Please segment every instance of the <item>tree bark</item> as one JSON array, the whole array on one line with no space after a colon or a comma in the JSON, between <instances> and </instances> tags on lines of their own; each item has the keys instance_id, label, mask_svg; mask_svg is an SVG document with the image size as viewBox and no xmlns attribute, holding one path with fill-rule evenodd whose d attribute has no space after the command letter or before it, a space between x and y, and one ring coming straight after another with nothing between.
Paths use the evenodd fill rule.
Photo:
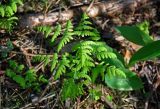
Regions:
<instances>
[{"instance_id":1,"label":"tree bark","mask_svg":"<svg viewBox=\"0 0 160 109\"><path fill-rule=\"evenodd\" d=\"M109 1L96 3L91 6L89 10L88 9L89 6L80 6L78 9L77 7L62 11L60 14L60 12L56 12L48 13L45 17L44 14L39 13L37 14L27 14L20 17L19 23L19 27L22 28L26 28L26 27L30 28L34 27L38 25L48 24L51 25L55 23L56 22L60 22L65 21L71 19L75 16L79 14L79 15L83 12L85 12L92 18L103 15L104 16L112 16L110 15L115 14L119 13L119 14L125 10L130 10L132 11L138 8L139 7L144 5L149 2L154 2L151 0L112 0L114 1Z\"/></svg>"}]
</instances>

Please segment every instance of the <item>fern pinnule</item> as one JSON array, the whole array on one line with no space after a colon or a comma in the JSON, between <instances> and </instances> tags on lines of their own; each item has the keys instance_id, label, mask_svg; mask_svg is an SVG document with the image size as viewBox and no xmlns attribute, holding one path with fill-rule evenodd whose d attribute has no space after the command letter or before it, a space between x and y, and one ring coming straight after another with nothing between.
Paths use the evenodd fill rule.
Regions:
<instances>
[{"instance_id":1,"label":"fern pinnule","mask_svg":"<svg viewBox=\"0 0 160 109\"><path fill-rule=\"evenodd\" d=\"M54 78L57 79L63 74L61 73L66 73L66 68L70 66L69 64L70 62L67 58L65 53L62 57L62 58L59 62L57 66L57 70Z\"/></svg>"},{"instance_id":2,"label":"fern pinnule","mask_svg":"<svg viewBox=\"0 0 160 109\"><path fill-rule=\"evenodd\" d=\"M60 35L61 30L61 26L62 25L58 24L55 29L55 31L51 39L51 42L54 42L56 38Z\"/></svg>"},{"instance_id":3,"label":"fern pinnule","mask_svg":"<svg viewBox=\"0 0 160 109\"><path fill-rule=\"evenodd\" d=\"M23 0L12 0L10 1L17 3L15 4L23 5L23 1L22 3Z\"/></svg>"},{"instance_id":4,"label":"fern pinnule","mask_svg":"<svg viewBox=\"0 0 160 109\"><path fill-rule=\"evenodd\" d=\"M61 96L63 101L67 99L67 98L71 98L73 100L77 97L83 94L83 84L79 83L75 83L74 79L70 78L70 79L65 80L62 87L62 91Z\"/></svg>"},{"instance_id":5,"label":"fern pinnule","mask_svg":"<svg viewBox=\"0 0 160 109\"><path fill-rule=\"evenodd\" d=\"M46 55L44 59L44 66L48 65L50 61L50 56L48 55Z\"/></svg>"},{"instance_id":6,"label":"fern pinnule","mask_svg":"<svg viewBox=\"0 0 160 109\"><path fill-rule=\"evenodd\" d=\"M117 58L116 54L112 52L114 51L108 46L104 43L100 42L97 42L97 44L96 42L94 46L93 44L94 51L93 51L95 56L96 56L98 60L100 60L108 58Z\"/></svg>"},{"instance_id":7,"label":"fern pinnule","mask_svg":"<svg viewBox=\"0 0 160 109\"><path fill-rule=\"evenodd\" d=\"M116 58L117 57L113 52L109 52L101 51L102 52L98 52L97 51L96 56L98 60L102 60L108 58Z\"/></svg>"},{"instance_id":8,"label":"fern pinnule","mask_svg":"<svg viewBox=\"0 0 160 109\"><path fill-rule=\"evenodd\" d=\"M94 62L91 56L92 55L93 47L90 45L96 44L92 41L84 41L80 42L81 43L75 45L73 48L73 49L76 53L76 60L78 61L75 61L76 67L75 66L76 70L77 71L81 69L87 69L85 70L86 72L90 70L91 67L94 67Z\"/></svg>"},{"instance_id":9,"label":"fern pinnule","mask_svg":"<svg viewBox=\"0 0 160 109\"><path fill-rule=\"evenodd\" d=\"M47 55L38 55L34 57L33 58L34 62L41 62L45 60L46 56Z\"/></svg>"},{"instance_id":10,"label":"fern pinnule","mask_svg":"<svg viewBox=\"0 0 160 109\"><path fill-rule=\"evenodd\" d=\"M21 3L23 2L20 0L14 0L16 1L12 0L10 1L8 2L10 3L5 4L1 5L3 4L0 4L0 16L2 16L2 18L0 18L0 29L4 29L9 32L12 32L10 31L14 28L12 27L17 24L16 21L17 19L18 21L18 18L13 16L17 11L17 6L20 2Z\"/></svg>"},{"instance_id":11,"label":"fern pinnule","mask_svg":"<svg viewBox=\"0 0 160 109\"><path fill-rule=\"evenodd\" d=\"M51 72L52 72L54 68L55 68L57 63L58 63L58 54L56 53L53 54L53 60L52 58L50 65L51 63L51 70L50 68Z\"/></svg>"},{"instance_id":12,"label":"fern pinnule","mask_svg":"<svg viewBox=\"0 0 160 109\"><path fill-rule=\"evenodd\" d=\"M88 20L89 18L89 16L85 13L83 13L82 16L81 20L82 22Z\"/></svg>"},{"instance_id":13,"label":"fern pinnule","mask_svg":"<svg viewBox=\"0 0 160 109\"><path fill-rule=\"evenodd\" d=\"M4 5L0 4L0 15L3 17L10 17L14 15L17 11L17 6L18 4L22 5L23 4L22 0L10 0L9 3L3 4Z\"/></svg>"},{"instance_id":14,"label":"fern pinnule","mask_svg":"<svg viewBox=\"0 0 160 109\"><path fill-rule=\"evenodd\" d=\"M39 25L36 29L39 31L37 32L41 32L45 35L46 39L52 31L52 27L47 25L46 26L44 25L40 26Z\"/></svg>"},{"instance_id":15,"label":"fern pinnule","mask_svg":"<svg viewBox=\"0 0 160 109\"><path fill-rule=\"evenodd\" d=\"M116 66L110 66L108 67L107 68L107 74L110 78L111 77L115 76L121 78L126 78L126 74L121 70L120 69L115 67Z\"/></svg>"},{"instance_id":16,"label":"fern pinnule","mask_svg":"<svg viewBox=\"0 0 160 109\"><path fill-rule=\"evenodd\" d=\"M93 30L94 28L90 26L86 25L83 25L76 27L75 31L76 30L80 30L78 31L87 30Z\"/></svg>"},{"instance_id":17,"label":"fern pinnule","mask_svg":"<svg viewBox=\"0 0 160 109\"><path fill-rule=\"evenodd\" d=\"M0 21L0 29L5 29L10 32L13 28L15 24L16 26L17 23L15 22L19 19L16 17L11 17L9 18L1 18Z\"/></svg>"},{"instance_id":18,"label":"fern pinnule","mask_svg":"<svg viewBox=\"0 0 160 109\"><path fill-rule=\"evenodd\" d=\"M0 5L0 14L3 18L5 15L5 10L3 5Z\"/></svg>"},{"instance_id":19,"label":"fern pinnule","mask_svg":"<svg viewBox=\"0 0 160 109\"><path fill-rule=\"evenodd\" d=\"M16 2L12 2L11 5L11 9L12 7L13 12L17 12L17 7Z\"/></svg>"},{"instance_id":20,"label":"fern pinnule","mask_svg":"<svg viewBox=\"0 0 160 109\"><path fill-rule=\"evenodd\" d=\"M92 24L89 20L88 22L89 18L87 15L88 14L83 14L82 18L78 26L75 28L74 33L76 35L82 37L88 36L93 40L99 40L100 38L99 32L94 28L93 29Z\"/></svg>"},{"instance_id":21,"label":"fern pinnule","mask_svg":"<svg viewBox=\"0 0 160 109\"><path fill-rule=\"evenodd\" d=\"M52 28L49 26L48 25L45 29L45 33L46 39L52 31Z\"/></svg>"},{"instance_id":22,"label":"fern pinnule","mask_svg":"<svg viewBox=\"0 0 160 109\"><path fill-rule=\"evenodd\" d=\"M104 78L104 74L106 69L106 66L102 63L98 65L97 65L91 70L92 72L91 76L92 78L92 82L94 83L98 77L100 75L102 79L103 82Z\"/></svg>"},{"instance_id":23,"label":"fern pinnule","mask_svg":"<svg viewBox=\"0 0 160 109\"><path fill-rule=\"evenodd\" d=\"M68 20L66 25L65 30L63 34L62 38L58 45L57 50L58 53L62 48L63 46L64 48L64 45L71 41L73 39L72 34L73 36L73 26L70 20Z\"/></svg>"},{"instance_id":24,"label":"fern pinnule","mask_svg":"<svg viewBox=\"0 0 160 109\"><path fill-rule=\"evenodd\" d=\"M44 67L50 63L51 59L50 60L51 56L49 55L38 55L34 57L33 58L33 62L43 62Z\"/></svg>"},{"instance_id":25,"label":"fern pinnule","mask_svg":"<svg viewBox=\"0 0 160 109\"><path fill-rule=\"evenodd\" d=\"M92 81L90 76L85 72L81 71L83 72L75 72L74 75L74 79L84 79L83 82L83 83L87 85L86 83L91 83L91 81Z\"/></svg>"},{"instance_id":26,"label":"fern pinnule","mask_svg":"<svg viewBox=\"0 0 160 109\"><path fill-rule=\"evenodd\" d=\"M8 17L13 15L14 13L11 7L12 6L6 6L5 8L6 16Z\"/></svg>"}]
</instances>

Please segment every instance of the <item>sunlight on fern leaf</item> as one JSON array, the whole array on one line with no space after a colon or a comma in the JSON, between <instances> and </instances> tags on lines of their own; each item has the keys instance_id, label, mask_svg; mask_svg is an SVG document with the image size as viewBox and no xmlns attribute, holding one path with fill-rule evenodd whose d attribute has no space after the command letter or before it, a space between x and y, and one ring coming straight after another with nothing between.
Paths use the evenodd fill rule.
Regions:
<instances>
[{"instance_id":1,"label":"sunlight on fern leaf","mask_svg":"<svg viewBox=\"0 0 160 109\"><path fill-rule=\"evenodd\" d=\"M61 40L60 41L57 48L57 52L59 52L64 46L66 44L72 40L73 40L73 36L72 38L73 32L73 26L70 20L68 20L66 26L64 33Z\"/></svg>"}]
</instances>

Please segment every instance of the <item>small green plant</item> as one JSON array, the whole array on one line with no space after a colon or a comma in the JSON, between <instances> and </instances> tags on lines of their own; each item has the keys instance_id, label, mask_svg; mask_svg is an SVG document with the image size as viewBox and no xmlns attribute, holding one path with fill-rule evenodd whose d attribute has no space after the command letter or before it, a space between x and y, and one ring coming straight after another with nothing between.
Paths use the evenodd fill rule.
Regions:
<instances>
[{"instance_id":1,"label":"small green plant","mask_svg":"<svg viewBox=\"0 0 160 109\"><path fill-rule=\"evenodd\" d=\"M42 26L38 30L38 31L43 33L52 43L56 42L56 38L60 39L59 44L58 42L57 48L53 54L54 55L40 55L33 58L35 62L36 61L43 62L45 66L49 66L51 71L51 72L55 72L54 75L54 79L58 79L62 77L63 77L64 82L63 80L62 90L61 94L62 100L66 100L68 98L74 99L78 96L83 95L85 87L96 83L99 77L102 79L99 81L106 83L107 86L114 89L122 90L126 91L139 89L144 87L143 86L141 80L136 74L137 73L132 72L126 67L125 66L124 61L121 55L119 54L105 43L102 41L98 31L94 28L92 24L89 20L89 17L84 13L81 20L78 25L79 26L73 27L73 26L71 21L67 21L64 31L63 32L59 23L54 30L55 30L55 32L51 31L53 29L46 29L46 26ZM63 53L59 52L68 44L72 44L71 51L72 52L67 52L67 50ZM99 96L97 91L91 90L90 91L90 95L94 95L94 99L98 99ZM73 43L73 41L77 41L77 44ZM50 35L50 33L54 33L54 35Z\"/></svg>"},{"instance_id":2,"label":"small green plant","mask_svg":"<svg viewBox=\"0 0 160 109\"><path fill-rule=\"evenodd\" d=\"M123 36L130 41L136 44L141 45L142 45L142 49L141 47L137 52L136 51L133 55L130 60L128 65L130 66L135 64L135 63L139 61L143 61L155 58L159 56L160 56L160 40L154 41L152 37L149 34L149 23L146 21L145 21L141 23L136 25L130 26L124 26L116 27L116 30L122 34L122 36Z\"/></svg>"},{"instance_id":3,"label":"small green plant","mask_svg":"<svg viewBox=\"0 0 160 109\"><path fill-rule=\"evenodd\" d=\"M0 16L3 18L0 18L0 29L4 29L10 32L13 28L15 24L16 26L17 23L15 22L19 19L13 15L17 12L17 7L18 5L22 5L23 4L22 0L10 0L9 2L4 3L0 3ZM5 2L5 0L3 1Z\"/></svg>"},{"instance_id":4,"label":"small green plant","mask_svg":"<svg viewBox=\"0 0 160 109\"><path fill-rule=\"evenodd\" d=\"M145 45L149 43L153 42L153 39L150 37L148 28L149 25L146 21L140 24L129 26L120 26L116 27L116 30L120 32L122 36L126 38L128 40L136 44L144 46Z\"/></svg>"},{"instance_id":5,"label":"small green plant","mask_svg":"<svg viewBox=\"0 0 160 109\"><path fill-rule=\"evenodd\" d=\"M2 58L6 58L8 55L8 51L9 53L12 49L13 50L14 47L13 46L11 41L9 40L7 40L6 45L0 45L0 57ZM1 61L0 60L0 62L1 62Z\"/></svg>"},{"instance_id":6,"label":"small green plant","mask_svg":"<svg viewBox=\"0 0 160 109\"><path fill-rule=\"evenodd\" d=\"M39 91L40 89L40 85L43 83L47 83L48 81L49 80L45 79L43 75L41 75L38 77L34 70L35 69L30 69L25 72L24 69L25 71L25 66L22 64L19 65L16 61L10 60L9 63L9 67L10 68L6 69L6 75L12 79L17 83L19 84L22 89L30 88L34 88L32 89ZM23 73L24 72L26 73Z\"/></svg>"},{"instance_id":7,"label":"small green plant","mask_svg":"<svg viewBox=\"0 0 160 109\"><path fill-rule=\"evenodd\" d=\"M94 88L89 89L89 93L91 98L94 100L96 100L96 101L100 99L102 94L100 88L98 87Z\"/></svg>"}]
</instances>

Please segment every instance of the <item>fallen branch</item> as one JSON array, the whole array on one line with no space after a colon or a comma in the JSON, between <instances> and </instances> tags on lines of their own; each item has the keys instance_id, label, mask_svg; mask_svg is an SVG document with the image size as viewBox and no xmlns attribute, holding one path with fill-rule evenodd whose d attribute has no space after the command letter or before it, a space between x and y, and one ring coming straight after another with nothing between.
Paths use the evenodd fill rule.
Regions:
<instances>
[{"instance_id":1,"label":"fallen branch","mask_svg":"<svg viewBox=\"0 0 160 109\"><path fill-rule=\"evenodd\" d=\"M87 14L92 18L103 15L104 16L112 16L110 15L115 14L123 12L124 9L131 10L131 11L134 10L143 4L143 5L148 2L154 2L151 0L117 0L119 1L115 0L114 1L110 1L104 2L95 3L91 6L89 10L86 9L88 9L88 6L80 6L80 10L81 8L82 12L86 12L87 11ZM60 13L61 12L55 12L49 13L45 16L42 14L41 13L37 14L30 14L24 15L20 17L19 27L22 28L26 28L26 27L30 28L34 27L38 25L47 24L51 25L58 21L60 22L68 20L73 18L74 16L82 14L81 13L81 11L76 7L77 8L72 8L68 10L65 10Z\"/></svg>"}]
</instances>

